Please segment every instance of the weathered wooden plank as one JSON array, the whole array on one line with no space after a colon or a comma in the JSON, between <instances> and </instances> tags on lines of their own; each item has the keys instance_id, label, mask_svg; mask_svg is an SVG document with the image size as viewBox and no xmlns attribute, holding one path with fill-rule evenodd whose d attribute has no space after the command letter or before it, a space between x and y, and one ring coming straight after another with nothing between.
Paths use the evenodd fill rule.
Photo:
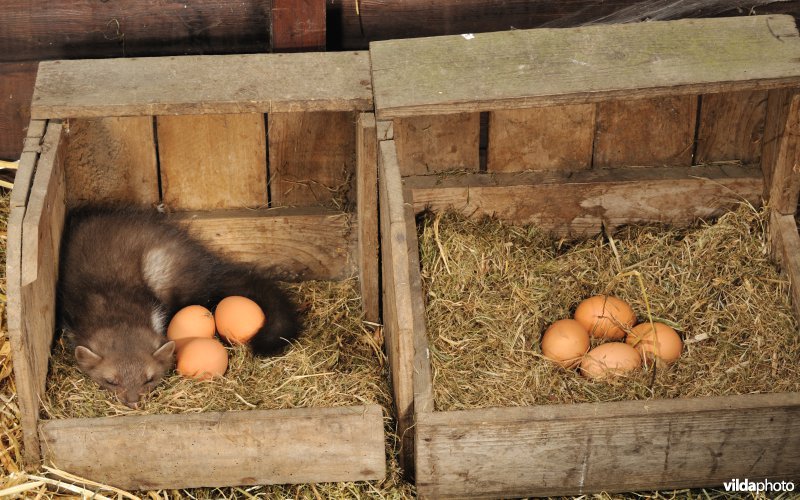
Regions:
<instances>
[{"instance_id":1,"label":"weathered wooden plank","mask_svg":"<svg viewBox=\"0 0 800 500\"><path fill-rule=\"evenodd\" d=\"M501 110L490 112L487 169L491 172L511 172L529 170L575 170L591 168L595 124L596 104L585 104L513 110Z\"/></svg>"},{"instance_id":2,"label":"weathered wooden plank","mask_svg":"<svg viewBox=\"0 0 800 500\"><path fill-rule=\"evenodd\" d=\"M601 224L611 229L623 224L656 222L680 224L718 215L743 198L758 206L763 183L759 168L725 165L703 167L627 168L580 171L572 173L556 172L539 172L523 174L466 175L441 179L433 176L406 178L406 187L412 190L415 210L453 208L475 218L486 214L517 223L535 223L560 235L585 235L600 232Z\"/></svg>"},{"instance_id":3,"label":"weathered wooden plank","mask_svg":"<svg viewBox=\"0 0 800 500\"><path fill-rule=\"evenodd\" d=\"M8 334L11 346L16 392L20 410L20 423L23 434L23 459L28 464L37 464L39 459L39 448L36 427L38 419L38 404L33 367L28 355L29 346L23 331L23 322L24 314L22 300L21 272L23 223L37 162L40 155L35 150L21 154L10 200L10 210L7 225L6 258L6 285L7 301L6 305ZM31 121L26 134L38 143L43 139L46 122Z\"/></svg>"},{"instance_id":4,"label":"weathered wooden plank","mask_svg":"<svg viewBox=\"0 0 800 500\"><path fill-rule=\"evenodd\" d=\"M280 52L326 50L326 0L271 0L271 11L270 44L273 51Z\"/></svg>"},{"instance_id":5,"label":"weathered wooden plank","mask_svg":"<svg viewBox=\"0 0 800 500\"><path fill-rule=\"evenodd\" d=\"M272 268L284 280L338 280L353 276L356 271L356 232L352 230L352 219L347 213L320 208L298 209L226 210L178 213L174 215L175 220L185 225L191 233L213 251L223 254L237 261L253 263Z\"/></svg>"},{"instance_id":6,"label":"weathered wooden plank","mask_svg":"<svg viewBox=\"0 0 800 500\"><path fill-rule=\"evenodd\" d=\"M648 165L687 166L692 165L692 159L697 112L697 96L669 96L652 99L644 99L604 102L597 105L597 123L595 139L593 164L595 168Z\"/></svg>"},{"instance_id":7,"label":"weathered wooden plank","mask_svg":"<svg viewBox=\"0 0 800 500\"><path fill-rule=\"evenodd\" d=\"M92 202L110 202L146 205L156 204L160 201L158 170L153 121L153 117L111 117L107 118L74 119L69 122L69 145L65 162L67 189L67 202L69 206Z\"/></svg>"},{"instance_id":8,"label":"weathered wooden plank","mask_svg":"<svg viewBox=\"0 0 800 500\"><path fill-rule=\"evenodd\" d=\"M263 114L251 113L247 114L220 115L159 116L157 121L158 145L163 202L168 208L181 210L227 208L262 207L267 206L266 136Z\"/></svg>"},{"instance_id":9,"label":"weathered wooden plank","mask_svg":"<svg viewBox=\"0 0 800 500\"><path fill-rule=\"evenodd\" d=\"M41 424L41 437L45 458L59 468L93 480L127 489L146 490L211 486L348 481L384 479L386 467L382 408L376 405L350 407L241 411L172 415L127 416L107 418L53 420Z\"/></svg>"},{"instance_id":10,"label":"weathered wooden plank","mask_svg":"<svg viewBox=\"0 0 800 500\"><path fill-rule=\"evenodd\" d=\"M792 96L798 91L794 87L784 89L776 89L768 91L768 95L766 107L765 127L761 158L761 164L765 181L764 199L768 199L772 185L773 173L778 157L780 142L787 122Z\"/></svg>"},{"instance_id":11,"label":"weathered wooden plank","mask_svg":"<svg viewBox=\"0 0 800 500\"><path fill-rule=\"evenodd\" d=\"M769 156L774 163L765 166L771 170L771 184L769 188L769 204L773 209L782 214L796 214L798 205L798 198L800 194L800 94L794 94L791 98L785 123L780 134L776 139L774 155Z\"/></svg>"},{"instance_id":12,"label":"weathered wooden plank","mask_svg":"<svg viewBox=\"0 0 800 500\"><path fill-rule=\"evenodd\" d=\"M794 85L800 81L800 67L796 62L800 49L800 40L793 17L776 15L639 23L559 29L517 30L508 32L375 42L370 47L375 93L376 116L381 119L418 115L483 111L563 104L597 102L614 98L640 98L679 94L691 94L763 89Z\"/></svg>"},{"instance_id":13,"label":"weathered wooden plank","mask_svg":"<svg viewBox=\"0 0 800 500\"><path fill-rule=\"evenodd\" d=\"M356 205L358 229L358 259L360 287L364 317L367 321L380 322L379 248L378 225L377 149L376 125L373 113L361 113L358 118L356 130Z\"/></svg>"},{"instance_id":14,"label":"weathered wooden plank","mask_svg":"<svg viewBox=\"0 0 800 500\"><path fill-rule=\"evenodd\" d=\"M785 393L668 400L656 400L493 409L418 414L416 431L421 437L417 453L417 485L419 496L433 498L555 496L589 492L667 489L714 485L737 478L780 480L795 480L800 474L800 393Z\"/></svg>"},{"instance_id":15,"label":"weathered wooden plank","mask_svg":"<svg viewBox=\"0 0 800 500\"><path fill-rule=\"evenodd\" d=\"M770 236L772 247L772 254L788 277L790 281L792 300L796 316L800 321L800 238L794 215L782 215L773 209L770 220Z\"/></svg>"},{"instance_id":16,"label":"weathered wooden plank","mask_svg":"<svg viewBox=\"0 0 800 500\"><path fill-rule=\"evenodd\" d=\"M0 63L0 117L4 117L0 122L0 159L14 160L18 158L23 148L23 141L26 136L24 128L30 119L30 105L33 92L33 86L36 76L37 66L36 62L23 62L21 63Z\"/></svg>"},{"instance_id":17,"label":"weathered wooden plank","mask_svg":"<svg viewBox=\"0 0 800 500\"><path fill-rule=\"evenodd\" d=\"M244 0L234 4L226 0L196 0L190 3L133 0L122 3L87 0L73 0L67 3L56 0L44 0L33 3L26 0L3 0L3 15L0 19L1 60L41 60L65 58L134 57L163 55L264 52L269 50L268 16L270 0Z\"/></svg>"},{"instance_id":18,"label":"weathered wooden plank","mask_svg":"<svg viewBox=\"0 0 800 500\"><path fill-rule=\"evenodd\" d=\"M84 60L66 60L41 63L32 102L31 113L34 118L189 114L261 113L270 112L371 110L372 101L368 54L364 52L265 54Z\"/></svg>"},{"instance_id":19,"label":"weathered wooden plank","mask_svg":"<svg viewBox=\"0 0 800 500\"><path fill-rule=\"evenodd\" d=\"M700 107L700 117L697 134L697 144L694 162L698 164L717 161L738 160L744 163L756 163L760 160L764 131L767 96L767 91L744 91L740 92L703 95Z\"/></svg>"},{"instance_id":20,"label":"weathered wooden plank","mask_svg":"<svg viewBox=\"0 0 800 500\"><path fill-rule=\"evenodd\" d=\"M355 141L356 137L355 116L350 112L317 112L313 113L273 113L268 116L269 144L269 182L271 206L304 206L323 205L343 207L350 190L350 184L355 172Z\"/></svg>"},{"instance_id":21,"label":"weathered wooden plank","mask_svg":"<svg viewBox=\"0 0 800 500\"><path fill-rule=\"evenodd\" d=\"M470 113L468 114L412 117L396 120L393 129L401 175L414 175L461 169L478 171L480 166L479 149L480 113Z\"/></svg>"},{"instance_id":22,"label":"weathered wooden plank","mask_svg":"<svg viewBox=\"0 0 800 500\"><path fill-rule=\"evenodd\" d=\"M40 396L44 392L51 346L55 328L55 307L60 243L66 212L64 171L63 166L66 146L62 123L50 122L42 146L42 153L37 164L26 209L21 220L22 206L14 207L14 226L21 225L21 246L18 262L16 254L11 256L12 261L19 266L19 271L11 274L9 294L18 296L12 304L12 309L20 314L19 320L9 318L9 334L11 338L21 423L24 443L24 459L31 465L39 460L39 447L37 429Z\"/></svg>"},{"instance_id":23,"label":"weathered wooden plank","mask_svg":"<svg viewBox=\"0 0 800 500\"><path fill-rule=\"evenodd\" d=\"M403 468L411 473L414 467L413 450L413 421L415 400L413 367L414 359L414 340L413 336L414 314L410 285L407 232L402 187L394 141L381 141L379 145L379 175L380 225L384 332L385 338L385 347L391 370L392 387L402 450L400 454Z\"/></svg>"}]
</instances>

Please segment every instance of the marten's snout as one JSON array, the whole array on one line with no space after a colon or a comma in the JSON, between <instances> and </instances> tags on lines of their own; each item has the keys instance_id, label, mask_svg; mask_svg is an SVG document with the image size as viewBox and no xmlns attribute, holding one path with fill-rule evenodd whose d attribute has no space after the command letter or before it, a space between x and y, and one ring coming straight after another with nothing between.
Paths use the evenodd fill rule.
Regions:
<instances>
[{"instance_id":1,"label":"marten's snout","mask_svg":"<svg viewBox=\"0 0 800 500\"><path fill-rule=\"evenodd\" d=\"M120 402L132 409L137 409L140 401L140 396L138 391L122 391L116 394Z\"/></svg>"}]
</instances>

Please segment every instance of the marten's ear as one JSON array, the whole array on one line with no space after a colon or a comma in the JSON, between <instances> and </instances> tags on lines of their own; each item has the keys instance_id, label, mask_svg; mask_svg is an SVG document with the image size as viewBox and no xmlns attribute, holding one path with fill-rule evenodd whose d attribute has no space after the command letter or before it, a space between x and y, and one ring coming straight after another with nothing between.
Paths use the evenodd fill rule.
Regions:
<instances>
[{"instance_id":1,"label":"marten's ear","mask_svg":"<svg viewBox=\"0 0 800 500\"><path fill-rule=\"evenodd\" d=\"M153 353L153 357L158 361L162 363L166 363L171 361L175 348L175 341L168 341Z\"/></svg>"},{"instance_id":2,"label":"marten's ear","mask_svg":"<svg viewBox=\"0 0 800 500\"><path fill-rule=\"evenodd\" d=\"M75 356L79 366L85 370L89 370L95 367L99 364L103 357L101 357L88 348L84 346L78 346L75 350Z\"/></svg>"}]
</instances>

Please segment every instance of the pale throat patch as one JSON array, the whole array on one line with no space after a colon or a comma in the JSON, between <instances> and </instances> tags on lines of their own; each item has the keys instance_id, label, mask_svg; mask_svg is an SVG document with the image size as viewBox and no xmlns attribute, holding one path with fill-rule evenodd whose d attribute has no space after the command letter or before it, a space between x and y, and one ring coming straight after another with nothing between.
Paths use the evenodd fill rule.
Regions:
<instances>
[{"instance_id":1,"label":"pale throat patch","mask_svg":"<svg viewBox=\"0 0 800 500\"><path fill-rule=\"evenodd\" d=\"M168 248L160 247L151 250L145 255L142 262L144 279L148 286L159 299L163 301L166 299L173 279L173 259Z\"/></svg>"}]
</instances>

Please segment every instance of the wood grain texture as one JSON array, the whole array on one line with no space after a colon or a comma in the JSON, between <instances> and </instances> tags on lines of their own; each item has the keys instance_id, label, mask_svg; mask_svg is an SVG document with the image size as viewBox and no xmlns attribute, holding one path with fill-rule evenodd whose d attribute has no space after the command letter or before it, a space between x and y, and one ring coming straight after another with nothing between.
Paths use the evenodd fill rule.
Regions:
<instances>
[{"instance_id":1,"label":"wood grain texture","mask_svg":"<svg viewBox=\"0 0 800 500\"><path fill-rule=\"evenodd\" d=\"M300 51L305 50L310 51L325 50L326 44L326 0L271 0L271 18L270 37L272 50L278 52Z\"/></svg>"},{"instance_id":2,"label":"wood grain texture","mask_svg":"<svg viewBox=\"0 0 800 500\"><path fill-rule=\"evenodd\" d=\"M770 213L770 229L771 249L773 257L778 263L789 279L790 283L792 299L796 317L800 321L800 238L795 217L791 215L783 215L774 210Z\"/></svg>"},{"instance_id":3,"label":"wood grain texture","mask_svg":"<svg viewBox=\"0 0 800 500\"><path fill-rule=\"evenodd\" d=\"M32 102L31 115L36 118L61 117L133 116L138 115L253 113L305 111L338 111L371 110L372 100L368 53L364 52L330 53L266 54L55 61L41 63Z\"/></svg>"},{"instance_id":4,"label":"wood grain texture","mask_svg":"<svg viewBox=\"0 0 800 500\"><path fill-rule=\"evenodd\" d=\"M577 170L591 168L595 124L596 104L585 104L513 110L502 110L490 112L487 169L491 172L509 172L529 170Z\"/></svg>"},{"instance_id":5,"label":"wood grain texture","mask_svg":"<svg viewBox=\"0 0 800 500\"><path fill-rule=\"evenodd\" d=\"M252 263L271 268L283 279L292 281L307 280L338 280L352 277L357 272L356 245L356 232L352 230L351 216L345 213L320 208L298 209L226 210L181 213L174 215L175 220L187 227L190 233L210 249L237 261Z\"/></svg>"},{"instance_id":6,"label":"wood grain texture","mask_svg":"<svg viewBox=\"0 0 800 500\"><path fill-rule=\"evenodd\" d=\"M452 208L472 217L488 215L519 224L534 223L559 235L589 235L598 233L603 225L611 230L620 225L638 223L663 223L686 224L700 218L708 218L719 214L744 199L759 206L763 183L760 168L725 165L704 167L636 168L605 169L574 172L541 172L522 174L466 175L444 179L416 177L406 179L406 187L412 190L415 210Z\"/></svg>"},{"instance_id":7,"label":"wood grain texture","mask_svg":"<svg viewBox=\"0 0 800 500\"><path fill-rule=\"evenodd\" d=\"M735 478L791 480L800 476L800 393L785 393L668 400L657 400L492 409L419 414L416 430L422 437L417 453L417 486L419 495L426 498L507 497L575 495L587 492L667 489L715 485Z\"/></svg>"},{"instance_id":8,"label":"wood grain texture","mask_svg":"<svg viewBox=\"0 0 800 500\"><path fill-rule=\"evenodd\" d=\"M357 251L362 308L365 320L380 323L380 303L378 213L377 158L377 146L376 125L373 113L361 113L358 118L356 128L356 206L358 230L358 247Z\"/></svg>"},{"instance_id":9,"label":"wood grain texture","mask_svg":"<svg viewBox=\"0 0 800 500\"><path fill-rule=\"evenodd\" d=\"M796 62L800 49L800 41L794 19L789 16L754 16L733 18L668 21L558 29L518 30L507 32L475 34L474 38L456 36L375 42L370 45L377 119L383 119L417 115L483 111L563 104L576 104L601 101L613 98L638 98L757 89L796 85L800 79L800 67Z\"/></svg>"},{"instance_id":10,"label":"wood grain texture","mask_svg":"<svg viewBox=\"0 0 800 500\"><path fill-rule=\"evenodd\" d=\"M421 403L415 398L414 349L413 329L415 322L409 271L410 267L408 250L409 236L406 224L402 184L394 141L380 141L379 146L379 184L383 314L385 348L391 369L391 379L398 426L398 434L401 438L401 466L410 474L414 472L413 444L414 406Z\"/></svg>"},{"instance_id":11,"label":"wood grain texture","mask_svg":"<svg viewBox=\"0 0 800 500\"><path fill-rule=\"evenodd\" d=\"M163 202L170 209L184 210L226 208L263 207L267 206L266 136L263 114L218 115L160 116L157 121L158 145Z\"/></svg>"},{"instance_id":12,"label":"wood grain texture","mask_svg":"<svg viewBox=\"0 0 800 500\"><path fill-rule=\"evenodd\" d=\"M393 131L401 175L416 175L461 169L476 171L480 168L479 151L480 113L414 117L395 120Z\"/></svg>"},{"instance_id":13,"label":"wood grain texture","mask_svg":"<svg viewBox=\"0 0 800 500\"><path fill-rule=\"evenodd\" d=\"M65 162L68 206L92 202L110 202L146 205L156 204L160 201L158 168L156 152L153 117L110 117L106 118L74 119L69 121L69 145Z\"/></svg>"},{"instance_id":14,"label":"wood grain texture","mask_svg":"<svg viewBox=\"0 0 800 500\"><path fill-rule=\"evenodd\" d=\"M777 139L777 147L774 158L774 163L771 167L772 172L769 199L770 206L779 213L794 215L797 211L800 192L800 94L794 94L791 99L785 125L782 129L782 133Z\"/></svg>"},{"instance_id":15,"label":"wood grain texture","mask_svg":"<svg viewBox=\"0 0 800 500\"><path fill-rule=\"evenodd\" d=\"M767 96L767 91L743 91L731 93L707 94L702 96L697 136L697 144L694 162L698 164L717 161L738 160L744 163L756 163L760 160L764 131Z\"/></svg>"},{"instance_id":16,"label":"wood grain texture","mask_svg":"<svg viewBox=\"0 0 800 500\"><path fill-rule=\"evenodd\" d=\"M768 91L766 110L764 135L761 156L761 164L765 181L764 199L769 198L775 166L778 157L780 142L787 120L792 97L798 90L788 88L786 89L776 89Z\"/></svg>"},{"instance_id":17,"label":"wood grain texture","mask_svg":"<svg viewBox=\"0 0 800 500\"><path fill-rule=\"evenodd\" d=\"M224 0L196 0L189 3L164 0L133 0L125 2L101 2L89 0L72 0L67 3L54 0L44 0L33 3L25 0L3 0L3 15L0 19L0 46L3 60L39 60L67 58L131 57L161 55L264 52L269 50L268 16L270 0L245 0L234 4Z\"/></svg>"},{"instance_id":18,"label":"wood grain texture","mask_svg":"<svg viewBox=\"0 0 800 500\"><path fill-rule=\"evenodd\" d=\"M270 198L272 206L307 206L322 205L344 207L347 203L355 173L355 141L356 137L355 116L350 112L317 112L313 113L273 113L268 116L269 144L269 176Z\"/></svg>"},{"instance_id":19,"label":"wood grain texture","mask_svg":"<svg viewBox=\"0 0 800 500\"><path fill-rule=\"evenodd\" d=\"M24 314L22 295L22 253L23 223L39 154L37 150L25 152L21 155L10 199L10 208L7 225L6 258L6 288L7 300L6 307L8 335L12 351L14 377L17 397L20 410L20 424L23 436L23 460L27 465L38 464L39 458L39 445L36 430L38 418L38 401L33 367L28 354L30 345L23 329ZM28 126L27 135L38 143L43 140L45 123L33 121Z\"/></svg>"},{"instance_id":20,"label":"wood grain texture","mask_svg":"<svg viewBox=\"0 0 800 500\"><path fill-rule=\"evenodd\" d=\"M60 246L66 211L64 169L65 143L62 123L51 122L48 126L42 146L42 152L37 163L26 208L21 223L21 247L18 279L13 274L14 287L19 286L18 303L14 303L14 309L20 312L20 320L9 331L15 368L17 393L24 444L24 459L29 465L39 461L39 447L37 429L39 414L39 400L44 391L51 346L56 325L55 308ZM19 218L12 222L19 225ZM18 215L21 207L15 207Z\"/></svg>"},{"instance_id":21,"label":"wood grain texture","mask_svg":"<svg viewBox=\"0 0 800 500\"><path fill-rule=\"evenodd\" d=\"M30 105L33 92L33 84L36 78L37 62L6 63L0 62L0 118L0 159L15 160L19 158L23 148L23 141L26 136L25 127L30 119Z\"/></svg>"},{"instance_id":22,"label":"wood grain texture","mask_svg":"<svg viewBox=\"0 0 800 500\"><path fill-rule=\"evenodd\" d=\"M597 105L597 121L595 137L593 164L595 168L602 168L628 166L690 166L692 161L697 111L697 96L672 96L653 99L645 99L603 102Z\"/></svg>"},{"instance_id":23,"label":"wood grain texture","mask_svg":"<svg viewBox=\"0 0 800 500\"><path fill-rule=\"evenodd\" d=\"M386 466L381 406L372 405L355 407L213 412L196 414L129 416L106 418L53 420L41 424L41 437L45 458L57 467L92 480L126 489L144 490L239 485L373 480L384 479Z\"/></svg>"}]
</instances>

